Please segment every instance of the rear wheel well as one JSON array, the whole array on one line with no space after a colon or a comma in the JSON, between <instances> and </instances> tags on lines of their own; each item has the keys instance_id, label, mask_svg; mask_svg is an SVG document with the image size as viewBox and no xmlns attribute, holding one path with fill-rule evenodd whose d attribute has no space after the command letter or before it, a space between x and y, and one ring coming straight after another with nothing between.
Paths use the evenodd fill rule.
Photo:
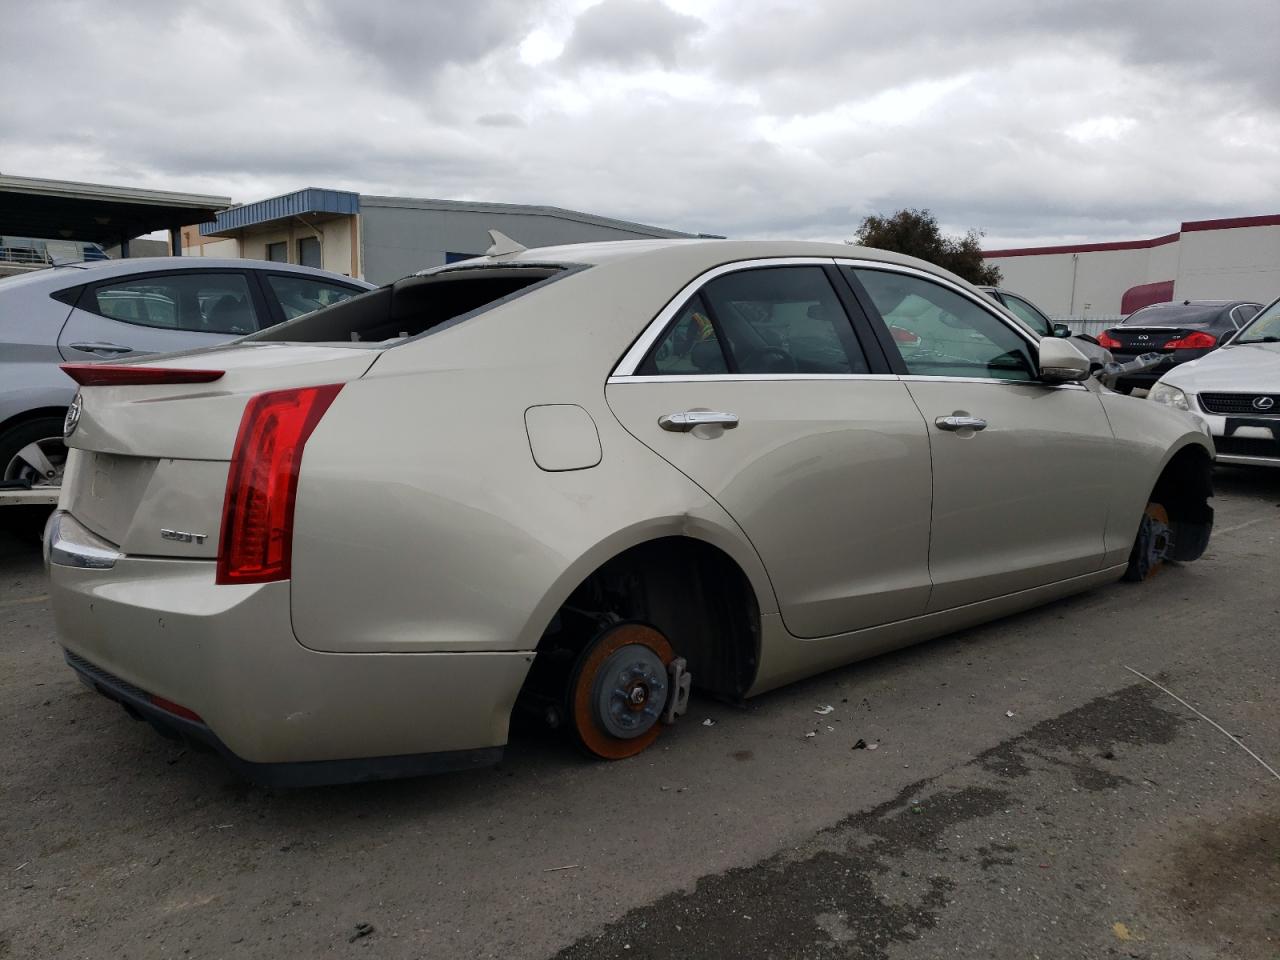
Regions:
<instances>
[{"instance_id":1,"label":"rear wheel well","mask_svg":"<svg viewBox=\"0 0 1280 960\"><path fill-rule=\"evenodd\" d=\"M1191 561L1201 556L1207 546L1213 523L1213 510L1208 501L1213 496L1212 477L1213 461L1200 445L1191 444L1178 451L1165 466L1152 491L1149 501L1161 504L1168 513L1173 540L1171 558L1180 561Z\"/></svg>"},{"instance_id":2,"label":"rear wheel well","mask_svg":"<svg viewBox=\"0 0 1280 960\"><path fill-rule=\"evenodd\" d=\"M548 625L537 647L538 654L525 686L525 694L544 702L558 698L581 651L604 627L622 620L649 623L665 635L678 657L686 659L695 689L726 699L740 699L753 683L758 661L760 621L757 599L748 579L734 560L717 547L692 538L677 536L658 539L634 546L601 565L575 588Z\"/></svg>"},{"instance_id":3,"label":"rear wheel well","mask_svg":"<svg viewBox=\"0 0 1280 960\"><path fill-rule=\"evenodd\" d=\"M67 411L67 405L53 407L43 407L24 411L11 417L0 424L0 435L21 424L30 421L47 418L56 418L60 420L65 418Z\"/></svg>"}]
</instances>

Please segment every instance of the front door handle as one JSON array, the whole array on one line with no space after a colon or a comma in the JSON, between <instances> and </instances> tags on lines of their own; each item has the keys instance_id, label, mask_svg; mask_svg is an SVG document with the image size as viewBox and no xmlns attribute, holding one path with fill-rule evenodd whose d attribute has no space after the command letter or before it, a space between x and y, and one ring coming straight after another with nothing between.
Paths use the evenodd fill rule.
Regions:
<instances>
[{"instance_id":1,"label":"front door handle","mask_svg":"<svg viewBox=\"0 0 1280 960\"><path fill-rule=\"evenodd\" d=\"M937 417L934 422L937 428L946 431L972 430L976 432L985 429L988 424L986 420L979 417L954 415Z\"/></svg>"},{"instance_id":2,"label":"front door handle","mask_svg":"<svg viewBox=\"0 0 1280 960\"><path fill-rule=\"evenodd\" d=\"M665 430L673 432L688 432L701 425L717 425L727 429L732 429L738 427L739 419L736 415L725 412L697 410L692 410L661 416L658 421L660 427Z\"/></svg>"},{"instance_id":3,"label":"front door handle","mask_svg":"<svg viewBox=\"0 0 1280 960\"><path fill-rule=\"evenodd\" d=\"M133 348L109 342L80 342L69 344L70 348L83 352L119 354L132 352Z\"/></svg>"}]
</instances>

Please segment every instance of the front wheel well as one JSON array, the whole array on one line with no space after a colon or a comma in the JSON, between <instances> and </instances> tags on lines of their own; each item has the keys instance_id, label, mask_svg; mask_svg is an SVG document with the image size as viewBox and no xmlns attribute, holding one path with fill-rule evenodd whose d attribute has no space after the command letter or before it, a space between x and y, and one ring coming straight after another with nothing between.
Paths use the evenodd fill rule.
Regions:
<instances>
[{"instance_id":1,"label":"front wheel well","mask_svg":"<svg viewBox=\"0 0 1280 960\"><path fill-rule=\"evenodd\" d=\"M1169 516L1173 543L1170 558L1180 561L1190 561L1199 558L1207 547L1212 528L1214 512L1208 501L1213 495L1212 476L1213 460L1199 444L1189 444L1178 451L1164 467L1151 493L1150 501L1163 505Z\"/></svg>"},{"instance_id":2,"label":"front wheel well","mask_svg":"<svg viewBox=\"0 0 1280 960\"><path fill-rule=\"evenodd\" d=\"M754 681L759 656L760 620L757 599L746 575L732 558L715 546L689 537L671 536L635 545L602 564L579 584L556 613L537 646L537 655L525 691L553 698L585 645L612 622L637 621L653 625L669 640L677 656L686 659L694 687L711 695L734 700L741 699Z\"/></svg>"}]
</instances>

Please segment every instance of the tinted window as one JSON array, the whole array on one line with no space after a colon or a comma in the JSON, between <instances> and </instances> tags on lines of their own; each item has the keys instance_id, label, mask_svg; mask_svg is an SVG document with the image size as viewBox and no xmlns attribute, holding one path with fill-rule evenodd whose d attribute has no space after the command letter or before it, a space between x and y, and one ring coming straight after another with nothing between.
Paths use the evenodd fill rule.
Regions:
<instances>
[{"instance_id":1,"label":"tinted window","mask_svg":"<svg viewBox=\"0 0 1280 960\"><path fill-rule=\"evenodd\" d=\"M998 318L964 296L932 281L898 273L846 267L856 274L882 316L910 375L969 377L1028 381L1035 378L1035 367L1027 341Z\"/></svg>"},{"instance_id":2,"label":"tinted window","mask_svg":"<svg viewBox=\"0 0 1280 960\"><path fill-rule=\"evenodd\" d=\"M726 342L734 372L746 374L794 373L831 374L866 373L869 369L846 314L824 270L817 265L744 270L718 277L704 286L702 295L719 332Z\"/></svg>"},{"instance_id":3,"label":"tinted window","mask_svg":"<svg viewBox=\"0 0 1280 960\"><path fill-rule=\"evenodd\" d=\"M1260 309L1259 305L1246 304L1236 307L1232 312L1232 318L1233 322L1238 329L1243 327Z\"/></svg>"},{"instance_id":4,"label":"tinted window","mask_svg":"<svg viewBox=\"0 0 1280 960\"><path fill-rule=\"evenodd\" d=\"M1280 341L1280 300L1275 300L1265 309L1260 311L1233 342L1237 343L1260 342L1275 342Z\"/></svg>"},{"instance_id":5,"label":"tinted window","mask_svg":"<svg viewBox=\"0 0 1280 960\"><path fill-rule=\"evenodd\" d=\"M1006 306L1035 332L1043 336L1053 336L1053 330L1051 321L1033 305L1019 297L1006 293L1002 295Z\"/></svg>"},{"instance_id":6,"label":"tinted window","mask_svg":"<svg viewBox=\"0 0 1280 960\"><path fill-rule=\"evenodd\" d=\"M1121 321L1121 325L1142 326L1159 326L1201 328L1207 328L1222 320L1224 316L1224 309L1222 305L1172 304L1153 305L1139 309Z\"/></svg>"},{"instance_id":7,"label":"tinted window","mask_svg":"<svg viewBox=\"0 0 1280 960\"><path fill-rule=\"evenodd\" d=\"M205 333L246 334L256 331L260 327L245 275L229 273L205 273L138 278L97 286L90 298L89 309L109 318L145 326Z\"/></svg>"},{"instance_id":8,"label":"tinted window","mask_svg":"<svg viewBox=\"0 0 1280 960\"><path fill-rule=\"evenodd\" d=\"M300 275L269 275L267 279L269 287L281 306L285 319L291 319L350 298L362 291Z\"/></svg>"},{"instance_id":9,"label":"tinted window","mask_svg":"<svg viewBox=\"0 0 1280 960\"><path fill-rule=\"evenodd\" d=\"M700 294L694 296L679 313L675 322L651 352L638 372L648 375L677 375L722 374L728 372L724 354L707 309Z\"/></svg>"}]
</instances>

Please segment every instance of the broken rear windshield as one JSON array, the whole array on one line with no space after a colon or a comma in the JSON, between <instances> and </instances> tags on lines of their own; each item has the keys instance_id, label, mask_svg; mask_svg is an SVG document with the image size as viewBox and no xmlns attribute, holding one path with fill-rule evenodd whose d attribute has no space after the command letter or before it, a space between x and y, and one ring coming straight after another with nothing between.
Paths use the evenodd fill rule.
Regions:
<instances>
[{"instance_id":1,"label":"broken rear windshield","mask_svg":"<svg viewBox=\"0 0 1280 960\"><path fill-rule=\"evenodd\" d=\"M362 342L385 344L403 341L439 328L452 321L460 322L551 282L568 271L564 265L473 267L410 277L294 319L244 338L244 342Z\"/></svg>"}]
</instances>

